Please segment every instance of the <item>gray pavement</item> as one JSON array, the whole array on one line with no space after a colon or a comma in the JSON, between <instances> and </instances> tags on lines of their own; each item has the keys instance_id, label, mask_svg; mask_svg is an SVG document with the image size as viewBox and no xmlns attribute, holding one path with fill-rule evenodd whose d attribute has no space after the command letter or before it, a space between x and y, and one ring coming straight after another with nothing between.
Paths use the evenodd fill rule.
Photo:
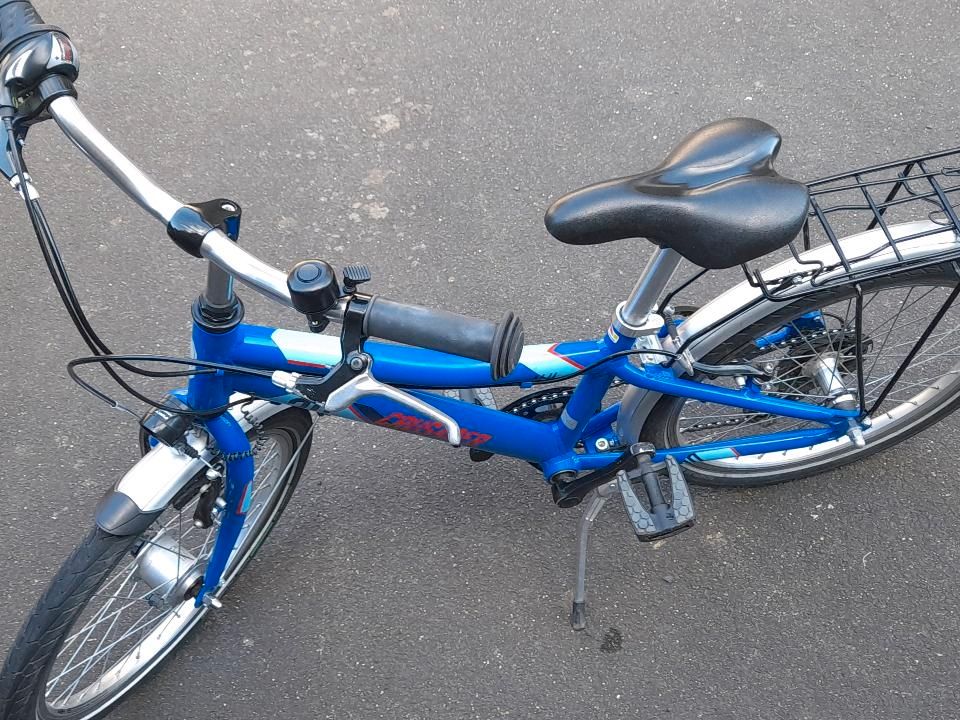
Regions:
<instances>
[{"instance_id":1,"label":"gray pavement","mask_svg":"<svg viewBox=\"0 0 960 720\"><path fill-rule=\"evenodd\" d=\"M69 30L82 52L81 98L92 119L163 185L185 200L227 195L244 204L243 244L281 267L310 256L371 264L377 291L393 297L494 318L509 308L521 312L531 342L597 335L637 274L649 249L638 241L578 250L550 240L540 220L550 197L588 182L653 166L685 132L718 117L751 114L779 126L785 138L781 169L804 178L957 143L958 17L950 3L734 2L301 2L297 0L169 3L40 1L43 16ZM615 506L600 525L589 580L591 629L575 635L566 624L572 573L576 512L557 510L531 467L499 458L477 466L438 443L334 421L326 422L300 489L278 530L212 620L163 669L112 716L118 718L891 718L960 717L955 519L960 513L955 487L959 421L950 419L901 447L845 470L759 492L698 492L699 527L655 549L638 546ZM0 499L7 519L0 530L0 645L6 647L43 586L86 527L98 496L136 456L134 426L75 389L62 368L83 349L54 295L22 210L11 194L0 205L6 280L0 287L6 341L0 349ZM187 351L190 305L202 282L203 266L183 255L48 125L31 130L29 160L88 314L117 351ZM246 293L251 320L299 327L300 319Z\"/></svg>"}]
</instances>

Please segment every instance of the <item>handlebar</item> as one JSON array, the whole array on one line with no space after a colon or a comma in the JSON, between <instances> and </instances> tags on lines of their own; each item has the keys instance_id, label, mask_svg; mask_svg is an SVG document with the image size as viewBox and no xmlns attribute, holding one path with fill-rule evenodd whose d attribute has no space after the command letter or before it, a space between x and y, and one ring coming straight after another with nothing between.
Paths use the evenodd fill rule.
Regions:
<instances>
[{"instance_id":1,"label":"handlebar","mask_svg":"<svg viewBox=\"0 0 960 720\"><path fill-rule=\"evenodd\" d=\"M302 309L291 294L289 275L267 264L229 239L226 233L205 220L197 207L185 205L163 190L102 135L80 110L72 83L76 79L79 67L73 45L61 29L45 24L29 0L0 0L0 114L9 129L15 113L24 122L38 121L49 114L72 143L133 200L156 219L164 223L176 243L195 256L204 257L240 281L281 304ZM494 379L508 375L518 363L523 343L522 323L510 312L498 323L373 297L363 330L370 336L473 358L490 363ZM324 304L322 312L330 321L341 322L350 299L348 294L336 302Z\"/></svg>"},{"instance_id":2,"label":"handlebar","mask_svg":"<svg viewBox=\"0 0 960 720\"><path fill-rule=\"evenodd\" d=\"M70 97L60 97L50 103L49 112L68 139L76 146L111 180L153 217L166 224L185 206L156 184L100 133L81 111L76 100ZM220 229L213 229L204 237L200 250L201 254L241 281L281 304L292 307L292 303L286 283L286 274L262 261L236 244Z\"/></svg>"},{"instance_id":3,"label":"handlebar","mask_svg":"<svg viewBox=\"0 0 960 720\"><path fill-rule=\"evenodd\" d=\"M497 378L508 375L518 363L523 344L523 329L519 320L510 312L498 323L439 310L435 310L375 297L368 314L365 330L370 336L454 354L490 363L492 377ZM65 96L53 100L49 106L49 113L67 137L110 179L153 217L166 224L186 206L158 186L103 136L83 114L74 98ZM265 263L230 239L222 230L215 228L204 234L198 253L258 292L288 307L293 307L287 274ZM324 314L330 321L339 322L343 317L346 301L342 300Z\"/></svg>"}]
</instances>

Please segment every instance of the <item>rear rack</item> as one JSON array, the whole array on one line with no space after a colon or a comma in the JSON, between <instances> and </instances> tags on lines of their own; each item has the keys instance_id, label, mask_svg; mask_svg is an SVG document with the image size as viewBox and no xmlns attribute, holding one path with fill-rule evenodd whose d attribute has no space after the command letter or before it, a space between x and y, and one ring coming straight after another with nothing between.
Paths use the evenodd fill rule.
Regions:
<instances>
[{"instance_id":1,"label":"rear rack","mask_svg":"<svg viewBox=\"0 0 960 720\"><path fill-rule=\"evenodd\" d=\"M810 211L800 236L788 245L792 259L764 271L745 263L742 268L750 285L758 288L769 300L786 300L817 292L826 287L865 280L960 258L960 208L960 147L823 178L809 183ZM942 235L943 251L931 253L929 238ZM800 253L819 247L817 251L803 259Z\"/></svg>"},{"instance_id":2,"label":"rear rack","mask_svg":"<svg viewBox=\"0 0 960 720\"><path fill-rule=\"evenodd\" d=\"M767 300L785 302L812 295L832 286L853 286L853 318L843 318L843 337L850 338L852 347L842 354L855 364L854 379L860 420L875 415L960 294L960 147L823 178L809 183L810 211L801 233L787 246L791 257L762 271L749 262L741 266L749 284L758 289ZM949 263L958 280L937 311L931 312L928 323L894 369L890 367L879 381L872 377L869 401L864 369L865 349L863 281ZM668 293L660 306L661 310L679 294L709 271L701 270ZM709 328L687 337L678 350L684 351ZM718 324L726 322L745 310L734 307ZM869 371L872 375L876 360L872 362Z\"/></svg>"}]
</instances>

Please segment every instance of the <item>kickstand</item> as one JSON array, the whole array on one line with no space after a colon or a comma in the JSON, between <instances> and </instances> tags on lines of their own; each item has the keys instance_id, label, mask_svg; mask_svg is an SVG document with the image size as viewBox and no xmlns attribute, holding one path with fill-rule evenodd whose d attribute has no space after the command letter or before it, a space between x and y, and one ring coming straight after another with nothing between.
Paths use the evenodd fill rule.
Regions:
<instances>
[{"instance_id":1,"label":"kickstand","mask_svg":"<svg viewBox=\"0 0 960 720\"><path fill-rule=\"evenodd\" d=\"M617 490L617 485L614 480L589 492L584 498L584 508L578 524L578 559L576 585L573 601L570 622L573 629L577 631L584 630L587 624L585 610L586 603L585 584L587 556L590 529L597 516L611 494Z\"/></svg>"}]
</instances>

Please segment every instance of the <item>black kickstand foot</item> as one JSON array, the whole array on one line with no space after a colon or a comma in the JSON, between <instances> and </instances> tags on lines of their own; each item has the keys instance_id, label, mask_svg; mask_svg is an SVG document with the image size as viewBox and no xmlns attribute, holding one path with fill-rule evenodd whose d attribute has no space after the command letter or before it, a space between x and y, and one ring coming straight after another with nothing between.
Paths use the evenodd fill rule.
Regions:
<instances>
[{"instance_id":1,"label":"black kickstand foot","mask_svg":"<svg viewBox=\"0 0 960 720\"><path fill-rule=\"evenodd\" d=\"M586 619L585 607L586 605L585 601L574 601L572 607L570 619L570 624L575 631L580 631L586 629L587 624Z\"/></svg>"}]
</instances>

